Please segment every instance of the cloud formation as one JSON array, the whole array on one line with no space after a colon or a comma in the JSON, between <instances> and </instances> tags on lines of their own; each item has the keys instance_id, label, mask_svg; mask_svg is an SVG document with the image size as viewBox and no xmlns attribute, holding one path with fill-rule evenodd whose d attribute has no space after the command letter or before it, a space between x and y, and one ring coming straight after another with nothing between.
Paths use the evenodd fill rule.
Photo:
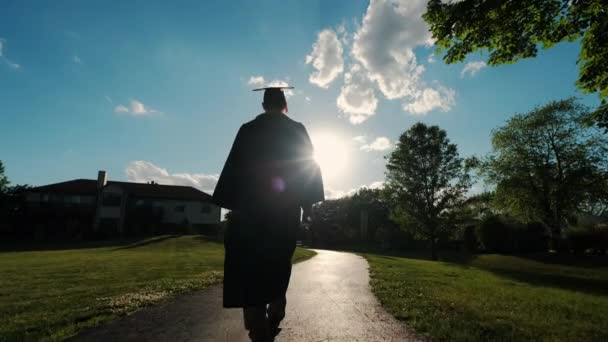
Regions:
<instances>
[{"instance_id":1,"label":"cloud formation","mask_svg":"<svg viewBox=\"0 0 608 342\"><path fill-rule=\"evenodd\" d=\"M251 76L249 80L248 79L248 84L255 87L264 87L265 81L264 77L262 76Z\"/></svg>"},{"instance_id":2,"label":"cloud formation","mask_svg":"<svg viewBox=\"0 0 608 342\"><path fill-rule=\"evenodd\" d=\"M345 73L344 78L344 84L337 99L337 106L340 111L348 116L349 121L353 124L359 124L365 121L375 114L378 101L371 83L364 74L360 65L356 64L351 67L349 72Z\"/></svg>"},{"instance_id":3,"label":"cloud formation","mask_svg":"<svg viewBox=\"0 0 608 342\"><path fill-rule=\"evenodd\" d=\"M412 49L420 45L428 45L431 38L428 26L420 16L426 11L427 0L371 0L361 26L354 36L353 55L369 72L370 78L378 84L379 88L388 99L396 99L411 96L415 90L424 67L417 65L416 58Z\"/></svg>"},{"instance_id":4,"label":"cloud formation","mask_svg":"<svg viewBox=\"0 0 608 342\"><path fill-rule=\"evenodd\" d=\"M128 107L124 105L120 104L114 107L114 113L125 113L129 114L133 116L144 116L157 113L158 115L162 113L154 109L148 108L141 102L132 98Z\"/></svg>"},{"instance_id":5,"label":"cloud formation","mask_svg":"<svg viewBox=\"0 0 608 342\"><path fill-rule=\"evenodd\" d=\"M417 91L413 102L404 103L403 108L404 110L416 115L421 115L433 110L437 109L443 112L449 111L455 103L455 90L442 86L438 86L437 89L431 88L427 88Z\"/></svg>"},{"instance_id":6,"label":"cloud formation","mask_svg":"<svg viewBox=\"0 0 608 342\"><path fill-rule=\"evenodd\" d=\"M384 181L375 181L369 184L365 184L355 188L348 190L338 190L325 187L325 198L328 200L337 199L341 198L355 195L358 191L364 188L371 189L381 189L384 185Z\"/></svg>"},{"instance_id":7,"label":"cloud formation","mask_svg":"<svg viewBox=\"0 0 608 342\"><path fill-rule=\"evenodd\" d=\"M386 137L377 137L374 141L368 144L366 143L361 146L360 149L364 151L384 151L390 149L392 146L389 139Z\"/></svg>"},{"instance_id":8,"label":"cloud formation","mask_svg":"<svg viewBox=\"0 0 608 342\"><path fill-rule=\"evenodd\" d=\"M347 115L350 122L354 124L362 123L375 113L378 101L375 94L375 87L389 100L403 100L402 109L415 114L423 114L436 109L448 111L455 102L455 92L435 81L430 86L422 77L425 71L424 65L419 65L413 50L420 46L430 46L434 43L428 26L421 16L426 10L427 0L371 0L361 24L353 35L351 51L353 62L349 71L345 74L343 86L337 100L338 109ZM435 59L432 53L427 60L431 64ZM312 57L308 56L306 62L310 62Z\"/></svg>"},{"instance_id":9,"label":"cloud formation","mask_svg":"<svg viewBox=\"0 0 608 342\"><path fill-rule=\"evenodd\" d=\"M313 45L313 50L310 55L306 55L306 63L311 64L315 70L308 78L311 83L323 88L328 88L331 82L335 80L344 70L343 51L342 44L335 31L329 29L325 29L318 34L318 39ZM342 31L344 30L342 25Z\"/></svg>"},{"instance_id":10,"label":"cloud formation","mask_svg":"<svg viewBox=\"0 0 608 342\"><path fill-rule=\"evenodd\" d=\"M6 64L11 68L17 70L21 68L22 67L18 64L13 62L5 56L4 51L5 46L6 44L6 40L2 38L0 38L0 61L4 62Z\"/></svg>"},{"instance_id":11,"label":"cloud formation","mask_svg":"<svg viewBox=\"0 0 608 342\"><path fill-rule=\"evenodd\" d=\"M471 77L475 76L479 71L487 66L486 62L484 61L473 61L466 63L466 64L463 68L460 74L461 78L464 78L467 74L468 73L468 76Z\"/></svg>"},{"instance_id":12,"label":"cloud formation","mask_svg":"<svg viewBox=\"0 0 608 342\"><path fill-rule=\"evenodd\" d=\"M214 174L209 174L173 173L169 173L167 169L162 168L150 162L141 160L139 161L133 161L128 164L125 171L127 175L128 180L132 182L137 182L141 183L153 181L159 184L168 185L174 185L191 186L210 194L212 193L217 183L219 176Z\"/></svg>"},{"instance_id":13,"label":"cloud formation","mask_svg":"<svg viewBox=\"0 0 608 342\"><path fill-rule=\"evenodd\" d=\"M289 85L287 81L283 80L276 79L268 82L263 76L251 76L248 81L247 84L255 88L272 87L288 86ZM289 89L285 89L284 92L285 96L288 98L294 95L293 90Z\"/></svg>"}]
</instances>

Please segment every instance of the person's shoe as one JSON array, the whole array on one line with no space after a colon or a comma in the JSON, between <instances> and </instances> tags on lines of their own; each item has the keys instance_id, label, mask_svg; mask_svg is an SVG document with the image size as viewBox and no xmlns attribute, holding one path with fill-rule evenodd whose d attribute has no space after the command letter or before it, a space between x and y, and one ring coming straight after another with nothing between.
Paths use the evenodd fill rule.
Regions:
<instances>
[{"instance_id":1,"label":"person's shoe","mask_svg":"<svg viewBox=\"0 0 608 342\"><path fill-rule=\"evenodd\" d=\"M270 336L274 337L273 338L277 336L281 331L283 329L279 328L279 326L280 323L275 323L269 322L269 328Z\"/></svg>"}]
</instances>

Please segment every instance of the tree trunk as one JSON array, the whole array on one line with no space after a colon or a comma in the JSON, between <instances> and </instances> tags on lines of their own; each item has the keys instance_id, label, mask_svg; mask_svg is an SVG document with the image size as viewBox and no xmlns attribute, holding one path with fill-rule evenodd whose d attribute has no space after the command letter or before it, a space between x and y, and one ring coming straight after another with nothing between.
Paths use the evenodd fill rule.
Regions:
<instances>
[{"instance_id":1,"label":"tree trunk","mask_svg":"<svg viewBox=\"0 0 608 342\"><path fill-rule=\"evenodd\" d=\"M550 227L551 234L551 238L550 243L551 243L550 248L554 250L559 253L563 253L567 252L567 246L566 248L563 238L562 240L561 228L560 224L558 222L554 222Z\"/></svg>"}]
</instances>

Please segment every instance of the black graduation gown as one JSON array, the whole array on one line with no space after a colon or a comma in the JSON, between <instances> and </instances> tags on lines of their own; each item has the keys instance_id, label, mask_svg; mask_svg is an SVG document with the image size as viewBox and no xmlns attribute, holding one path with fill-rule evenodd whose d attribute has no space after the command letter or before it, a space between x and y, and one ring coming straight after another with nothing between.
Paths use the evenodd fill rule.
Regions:
<instances>
[{"instance_id":1,"label":"black graduation gown","mask_svg":"<svg viewBox=\"0 0 608 342\"><path fill-rule=\"evenodd\" d=\"M223 307L245 307L266 304L285 295L291 272L291 260L296 244L296 235L300 220L300 208L324 200L324 192L320 170L313 158L313 148L305 127L281 113L264 113L242 126L236 137L213 194L213 200L219 206L232 210L232 218L224 237L225 251Z\"/></svg>"}]
</instances>

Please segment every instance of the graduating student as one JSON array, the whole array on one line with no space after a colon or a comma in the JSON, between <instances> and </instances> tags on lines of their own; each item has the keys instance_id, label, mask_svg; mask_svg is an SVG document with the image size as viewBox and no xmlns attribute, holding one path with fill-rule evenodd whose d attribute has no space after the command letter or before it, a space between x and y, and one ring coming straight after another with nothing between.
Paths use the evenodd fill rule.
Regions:
<instances>
[{"instance_id":1,"label":"graduating student","mask_svg":"<svg viewBox=\"0 0 608 342\"><path fill-rule=\"evenodd\" d=\"M287 103L283 90L287 87L269 87L255 90L264 90L263 113L240 127L213 195L214 202L221 207L232 210L232 217L225 235L225 255L223 305L227 308L243 308L245 325L252 341L272 341L279 331L279 323L285 317L286 293L291 273L291 259L295 249L297 230L300 224L301 208L305 219L310 217L313 203L324 200L323 183L319 167L313 158L313 147L305 126L287 117Z\"/></svg>"}]
</instances>

